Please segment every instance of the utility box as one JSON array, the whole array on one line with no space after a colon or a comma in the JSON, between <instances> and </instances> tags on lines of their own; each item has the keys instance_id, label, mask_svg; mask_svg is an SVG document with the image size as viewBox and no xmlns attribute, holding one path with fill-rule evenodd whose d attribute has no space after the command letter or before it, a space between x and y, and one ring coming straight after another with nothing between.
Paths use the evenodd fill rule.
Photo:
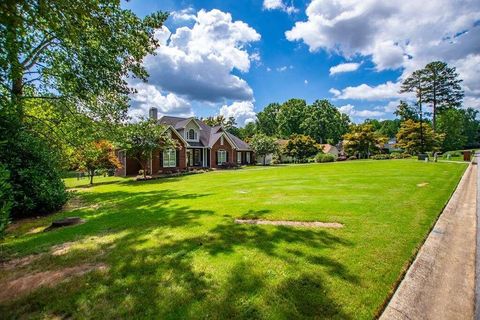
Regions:
<instances>
[{"instance_id":1,"label":"utility box","mask_svg":"<svg viewBox=\"0 0 480 320\"><path fill-rule=\"evenodd\" d=\"M463 157L464 161L466 161L470 162L471 160L471 151L464 151L463 153Z\"/></svg>"}]
</instances>

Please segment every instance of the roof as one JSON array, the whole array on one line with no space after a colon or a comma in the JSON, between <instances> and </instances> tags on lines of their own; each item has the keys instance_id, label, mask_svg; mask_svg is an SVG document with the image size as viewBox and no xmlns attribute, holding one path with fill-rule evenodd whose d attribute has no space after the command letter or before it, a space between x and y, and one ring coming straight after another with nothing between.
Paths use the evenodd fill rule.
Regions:
<instances>
[{"instance_id":1,"label":"roof","mask_svg":"<svg viewBox=\"0 0 480 320\"><path fill-rule=\"evenodd\" d=\"M322 148L323 152L327 153L331 151L334 147L336 150L336 147L332 145L328 144L320 144L320 145Z\"/></svg>"},{"instance_id":2,"label":"roof","mask_svg":"<svg viewBox=\"0 0 480 320\"><path fill-rule=\"evenodd\" d=\"M251 150L250 146L244 141L232 134L224 130L222 126L209 126L202 121L198 119L194 118L185 118L169 116L162 116L158 121L159 124L169 125L173 127L181 136L187 124L193 119L198 124L200 128L199 137L199 141L197 142L188 141L188 145L192 147L212 147L219 138L223 135L232 143L234 148L240 150Z\"/></svg>"}]
</instances>

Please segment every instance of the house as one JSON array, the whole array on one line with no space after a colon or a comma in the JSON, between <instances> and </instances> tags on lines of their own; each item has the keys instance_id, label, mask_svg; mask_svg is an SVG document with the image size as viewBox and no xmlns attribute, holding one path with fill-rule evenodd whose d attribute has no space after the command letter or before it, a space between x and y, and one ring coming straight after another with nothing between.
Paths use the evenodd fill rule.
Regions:
<instances>
[{"instance_id":1,"label":"house","mask_svg":"<svg viewBox=\"0 0 480 320\"><path fill-rule=\"evenodd\" d=\"M178 147L174 149L153 152L151 156L148 171L149 174L159 174L172 171L185 170L191 168L220 168L228 164L246 165L255 163L254 154L249 145L234 135L228 132L221 126L210 127L202 121L193 117L187 118L164 116L159 119L157 117L158 112L156 108L151 108L149 114L150 118L158 120L159 125L164 125L168 133L177 143ZM141 168L137 161L126 156L124 151L119 151L118 156L123 167L117 171L117 175L121 176L132 175L136 175Z\"/></svg>"},{"instance_id":2,"label":"house","mask_svg":"<svg viewBox=\"0 0 480 320\"><path fill-rule=\"evenodd\" d=\"M326 153L334 155L336 157L340 156L339 155L339 149L335 146L328 144L320 144L321 147L323 152Z\"/></svg>"}]
</instances>

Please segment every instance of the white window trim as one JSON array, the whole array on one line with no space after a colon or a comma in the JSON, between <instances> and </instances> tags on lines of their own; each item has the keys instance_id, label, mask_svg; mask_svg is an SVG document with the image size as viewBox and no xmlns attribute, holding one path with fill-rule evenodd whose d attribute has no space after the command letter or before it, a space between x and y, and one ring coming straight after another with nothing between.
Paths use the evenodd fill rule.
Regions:
<instances>
[{"instance_id":1,"label":"white window trim","mask_svg":"<svg viewBox=\"0 0 480 320\"><path fill-rule=\"evenodd\" d=\"M227 151L225 150L218 150L217 153L217 164L220 165L227 162ZM220 161L223 160L225 161Z\"/></svg>"},{"instance_id":2,"label":"white window trim","mask_svg":"<svg viewBox=\"0 0 480 320\"><path fill-rule=\"evenodd\" d=\"M163 167L166 168L176 167L176 150L174 149L163 150Z\"/></svg>"},{"instance_id":3,"label":"white window trim","mask_svg":"<svg viewBox=\"0 0 480 320\"><path fill-rule=\"evenodd\" d=\"M247 152L246 155L246 160L247 164L250 164L250 152Z\"/></svg>"},{"instance_id":4,"label":"white window trim","mask_svg":"<svg viewBox=\"0 0 480 320\"><path fill-rule=\"evenodd\" d=\"M237 151L237 163L240 164L241 164L242 160L242 153L239 151Z\"/></svg>"},{"instance_id":5,"label":"white window trim","mask_svg":"<svg viewBox=\"0 0 480 320\"><path fill-rule=\"evenodd\" d=\"M220 145L224 146L222 145L224 145L224 139L223 134L220 139Z\"/></svg>"}]
</instances>

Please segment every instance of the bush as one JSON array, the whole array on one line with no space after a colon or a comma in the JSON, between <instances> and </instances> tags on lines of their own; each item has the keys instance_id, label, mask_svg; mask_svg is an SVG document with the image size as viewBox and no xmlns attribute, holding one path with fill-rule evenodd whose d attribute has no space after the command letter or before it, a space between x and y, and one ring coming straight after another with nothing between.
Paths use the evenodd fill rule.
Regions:
<instances>
[{"instance_id":1,"label":"bush","mask_svg":"<svg viewBox=\"0 0 480 320\"><path fill-rule=\"evenodd\" d=\"M10 173L4 166L0 165L0 238L2 238L5 229L9 221L10 212L12 205L11 190L11 186L9 182Z\"/></svg>"},{"instance_id":2,"label":"bush","mask_svg":"<svg viewBox=\"0 0 480 320\"><path fill-rule=\"evenodd\" d=\"M391 159L390 155L388 154L379 154L371 156L371 159L374 160L386 160Z\"/></svg>"},{"instance_id":3,"label":"bush","mask_svg":"<svg viewBox=\"0 0 480 320\"><path fill-rule=\"evenodd\" d=\"M11 192L13 201L11 211L12 218L19 218L49 213L61 208L68 198L68 195L61 177L56 153L52 152L46 142L26 131L19 131L18 129L8 130L0 124L0 132L8 134L2 136L8 139L0 147L0 161L10 173L9 182L11 186Z\"/></svg>"},{"instance_id":4,"label":"bush","mask_svg":"<svg viewBox=\"0 0 480 320\"><path fill-rule=\"evenodd\" d=\"M444 159L451 157L460 157L463 155L460 152L456 151L450 151L452 152L448 152L443 154L443 158L446 158Z\"/></svg>"},{"instance_id":5,"label":"bush","mask_svg":"<svg viewBox=\"0 0 480 320\"><path fill-rule=\"evenodd\" d=\"M351 156L347 159L350 160L356 160L359 159L355 156Z\"/></svg>"},{"instance_id":6,"label":"bush","mask_svg":"<svg viewBox=\"0 0 480 320\"><path fill-rule=\"evenodd\" d=\"M319 163L332 162L336 161L336 157L334 155L327 153L318 153L315 157L315 162Z\"/></svg>"},{"instance_id":7,"label":"bush","mask_svg":"<svg viewBox=\"0 0 480 320\"><path fill-rule=\"evenodd\" d=\"M411 158L411 155L406 153L392 153L391 155L390 153L390 158L393 159L404 159Z\"/></svg>"}]
</instances>

